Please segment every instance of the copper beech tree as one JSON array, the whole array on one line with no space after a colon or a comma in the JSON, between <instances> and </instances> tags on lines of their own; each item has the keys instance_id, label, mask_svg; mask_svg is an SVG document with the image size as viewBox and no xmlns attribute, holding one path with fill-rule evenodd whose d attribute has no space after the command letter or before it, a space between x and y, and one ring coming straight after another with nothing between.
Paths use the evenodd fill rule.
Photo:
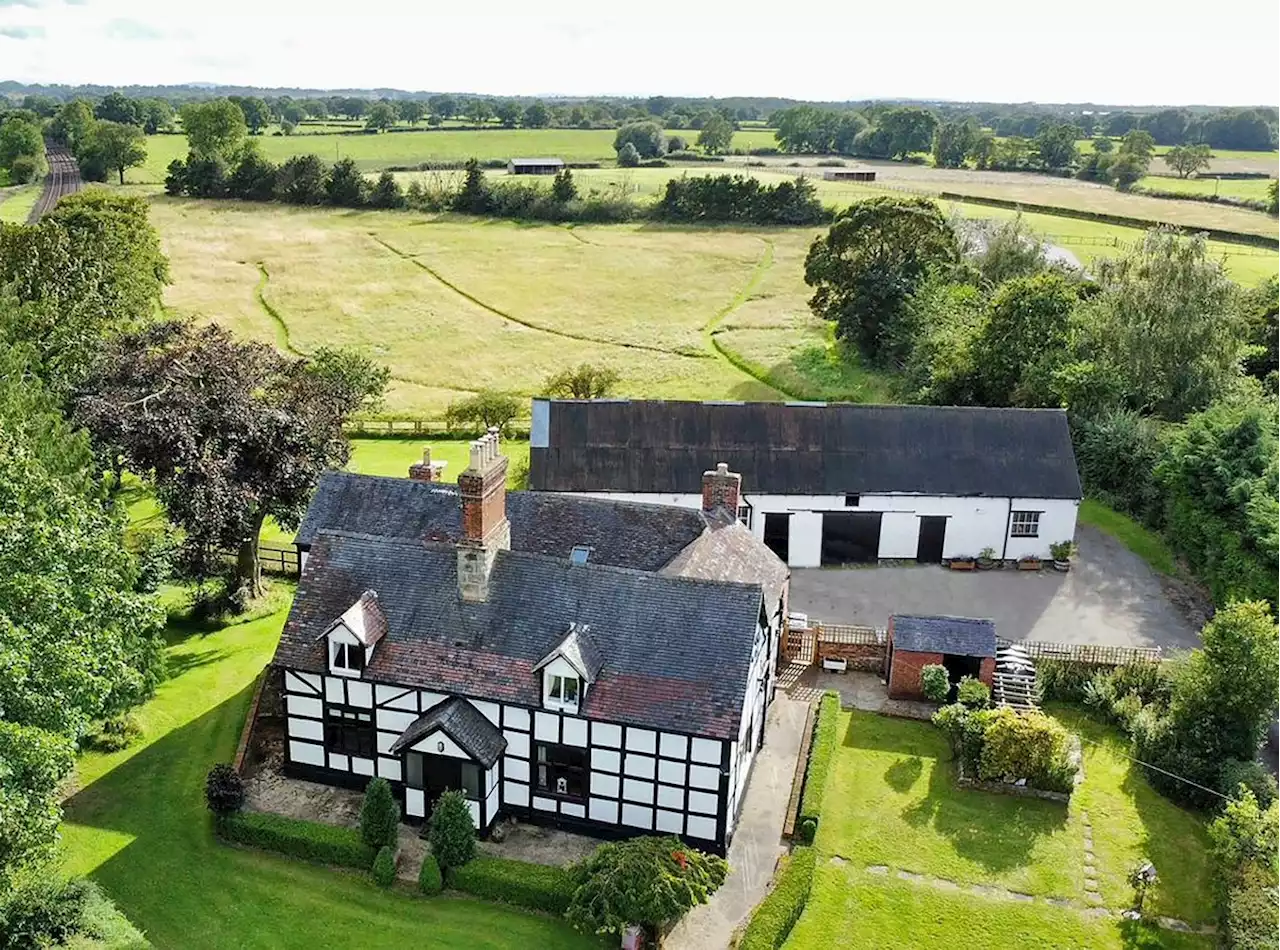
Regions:
<instances>
[{"instance_id":1,"label":"copper beech tree","mask_svg":"<svg viewBox=\"0 0 1280 950\"><path fill-rule=\"evenodd\" d=\"M199 579L215 573L225 551L236 551L236 580L253 597L262 592L257 546L264 521L269 515L285 528L297 527L322 471L345 466L351 450L341 428L350 414L379 402L388 378L387 369L351 350L320 349L310 358L287 357L262 342L239 340L223 327L179 321L160 323L110 342L75 401L75 415L110 461L151 480L170 520L184 532L186 561Z\"/></svg>"}]
</instances>

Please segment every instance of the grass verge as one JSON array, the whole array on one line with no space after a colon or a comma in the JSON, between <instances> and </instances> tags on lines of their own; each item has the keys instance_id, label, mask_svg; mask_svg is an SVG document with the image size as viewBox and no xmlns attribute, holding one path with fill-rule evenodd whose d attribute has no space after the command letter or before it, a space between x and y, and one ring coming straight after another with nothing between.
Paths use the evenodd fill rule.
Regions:
<instances>
[{"instance_id":1,"label":"grass verge","mask_svg":"<svg viewBox=\"0 0 1280 950\"><path fill-rule=\"evenodd\" d=\"M1092 526L1115 538L1129 550L1142 559L1157 573L1170 576L1176 574L1176 562L1172 551L1159 535L1123 513L1117 512L1098 500L1086 499L1081 502L1078 514L1080 523Z\"/></svg>"}]
</instances>

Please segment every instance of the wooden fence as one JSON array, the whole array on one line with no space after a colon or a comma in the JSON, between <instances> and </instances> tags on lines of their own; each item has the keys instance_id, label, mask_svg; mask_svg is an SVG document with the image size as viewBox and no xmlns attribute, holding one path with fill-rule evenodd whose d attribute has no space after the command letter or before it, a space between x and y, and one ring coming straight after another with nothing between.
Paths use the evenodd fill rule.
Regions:
<instances>
[{"instance_id":1,"label":"wooden fence","mask_svg":"<svg viewBox=\"0 0 1280 950\"><path fill-rule=\"evenodd\" d=\"M346 435L370 437L402 437L419 436L444 439L470 439L479 437L480 433L473 431L460 431L451 427L444 419L411 419L368 420L356 419L344 422L343 430ZM529 437L529 423L525 421L511 423L506 430L506 438L526 441Z\"/></svg>"},{"instance_id":2,"label":"wooden fence","mask_svg":"<svg viewBox=\"0 0 1280 950\"><path fill-rule=\"evenodd\" d=\"M816 622L814 625L819 643L833 643L853 645L878 645L885 644L887 640L886 630L867 626Z\"/></svg>"},{"instance_id":3,"label":"wooden fence","mask_svg":"<svg viewBox=\"0 0 1280 950\"><path fill-rule=\"evenodd\" d=\"M299 554L296 547L261 543L258 548L258 555L261 567L264 572L295 576L300 574L300 563Z\"/></svg>"},{"instance_id":4,"label":"wooden fence","mask_svg":"<svg viewBox=\"0 0 1280 950\"><path fill-rule=\"evenodd\" d=\"M1091 644L1069 644L1034 641L1013 641L997 638L998 648L1013 646L1019 647L1033 659L1050 659L1102 666L1120 666L1138 663L1160 663L1163 659L1163 651L1158 647L1132 647Z\"/></svg>"}]
</instances>

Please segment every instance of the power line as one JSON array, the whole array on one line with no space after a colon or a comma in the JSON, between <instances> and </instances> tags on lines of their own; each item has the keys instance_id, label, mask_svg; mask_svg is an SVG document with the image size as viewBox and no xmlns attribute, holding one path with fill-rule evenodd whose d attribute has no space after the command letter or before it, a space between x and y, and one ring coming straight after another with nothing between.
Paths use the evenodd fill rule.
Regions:
<instances>
[{"instance_id":1,"label":"power line","mask_svg":"<svg viewBox=\"0 0 1280 950\"><path fill-rule=\"evenodd\" d=\"M1211 788L1202 785L1194 781L1147 762L1141 760L1124 752L1118 753L1130 761L1201 790L1216 796L1226 801L1232 801L1231 797ZM1082 737L1082 741L1096 746L1103 747L1104 743Z\"/></svg>"}]
</instances>

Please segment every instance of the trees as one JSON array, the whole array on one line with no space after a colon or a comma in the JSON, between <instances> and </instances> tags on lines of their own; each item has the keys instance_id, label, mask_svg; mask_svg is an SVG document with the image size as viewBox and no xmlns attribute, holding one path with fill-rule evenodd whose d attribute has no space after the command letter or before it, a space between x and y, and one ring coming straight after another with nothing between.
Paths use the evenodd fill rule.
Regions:
<instances>
[{"instance_id":1,"label":"trees","mask_svg":"<svg viewBox=\"0 0 1280 950\"><path fill-rule=\"evenodd\" d=\"M698 136L697 145L709 154L720 154L728 151L735 131L733 123L718 114L704 125Z\"/></svg>"},{"instance_id":2,"label":"trees","mask_svg":"<svg viewBox=\"0 0 1280 950\"><path fill-rule=\"evenodd\" d=\"M1070 318L1077 300L1077 286L1059 273L1041 273L1034 276L1014 278L1000 285L987 308L984 320L972 347L976 397L981 405L1035 407L1057 405L1045 382L1059 366L1069 359Z\"/></svg>"},{"instance_id":3,"label":"trees","mask_svg":"<svg viewBox=\"0 0 1280 950\"><path fill-rule=\"evenodd\" d=\"M276 195L279 200L292 204L315 205L322 204L326 200L328 171L322 161L316 155L302 155L289 158L280 167L276 176Z\"/></svg>"},{"instance_id":4,"label":"trees","mask_svg":"<svg viewBox=\"0 0 1280 950\"><path fill-rule=\"evenodd\" d=\"M11 169L18 159L27 157L38 158L43 162L44 145L39 126L23 119L9 117L0 126L0 168Z\"/></svg>"},{"instance_id":5,"label":"trees","mask_svg":"<svg viewBox=\"0 0 1280 950\"><path fill-rule=\"evenodd\" d=\"M119 92L112 92L103 98L94 110L94 117L100 120L126 124L142 125L142 111L139 107L139 103L125 96Z\"/></svg>"},{"instance_id":6,"label":"trees","mask_svg":"<svg viewBox=\"0 0 1280 950\"><path fill-rule=\"evenodd\" d=\"M245 123L251 135L259 135L264 127L271 122L271 110L265 101L259 97L250 96L248 97L229 97L240 109L243 114Z\"/></svg>"},{"instance_id":7,"label":"trees","mask_svg":"<svg viewBox=\"0 0 1280 950\"><path fill-rule=\"evenodd\" d=\"M368 204L374 207L388 209L403 208L406 204L404 195L398 182L390 171L383 171L368 197Z\"/></svg>"},{"instance_id":8,"label":"trees","mask_svg":"<svg viewBox=\"0 0 1280 950\"><path fill-rule=\"evenodd\" d=\"M150 477L169 518L186 532L184 551L199 577L209 576L217 567L223 549L239 549L235 576L251 596L262 592L256 544L267 515L286 526L298 524L321 472L345 465L351 449L341 433L344 420L367 401L381 396L387 372L362 356L341 351L344 359L297 359L284 356L263 343L238 341L219 325L198 327L188 322L164 322L120 338L106 348L75 402L75 411L104 453L121 458L130 470ZM363 361L363 375L351 372L352 361Z\"/></svg>"},{"instance_id":9,"label":"trees","mask_svg":"<svg viewBox=\"0 0 1280 950\"><path fill-rule=\"evenodd\" d=\"M523 126L529 128L544 128L550 124L551 116L550 110L542 101L538 100L529 105L523 112L522 121Z\"/></svg>"},{"instance_id":10,"label":"trees","mask_svg":"<svg viewBox=\"0 0 1280 950\"><path fill-rule=\"evenodd\" d=\"M635 167L639 165L641 161L641 157L635 145L631 142L627 142L617 151L617 163L619 167Z\"/></svg>"},{"instance_id":11,"label":"trees","mask_svg":"<svg viewBox=\"0 0 1280 950\"><path fill-rule=\"evenodd\" d=\"M722 858L705 854L684 844L678 837L643 837L603 844L575 869L582 882L574 893L565 916L572 925L583 932L620 934L633 924L656 930L709 898L724 882L729 867Z\"/></svg>"},{"instance_id":12,"label":"trees","mask_svg":"<svg viewBox=\"0 0 1280 950\"><path fill-rule=\"evenodd\" d=\"M492 196L487 182L477 160L473 158L466 162L463 185L452 198L452 209L466 213L482 214L490 208Z\"/></svg>"},{"instance_id":13,"label":"trees","mask_svg":"<svg viewBox=\"0 0 1280 950\"><path fill-rule=\"evenodd\" d=\"M179 113L191 152L199 157L219 156L229 162L234 159L242 145L248 130L244 113L237 104L227 99L217 99L202 103L190 103L182 107Z\"/></svg>"},{"instance_id":14,"label":"trees","mask_svg":"<svg viewBox=\"0 0 1280 950\"><path fill-rule=\"evenodd\" d=\"M506 100L497 104L493 112L504 128L514 128L519 123L522 111L518 103L510 100Z\"/></svg>"},{"instance_id":15,"label":"trees","mask_svg":"<svg viewBox=\"0 0 1280 950\"><path fill-rule=\"evenodd\" d=\"M469 108L469 116L478 124L484 124L494 117L494 110L490 100L479 98L472 101Z\"/></svg>"},{"instance_id":16,"label":"trees","mask_svg":"<svg viewBox=\"0 0 1280 950\"><path fill-rule=\"evenodd\" d=\"M143 164L146 159L145 137L141 128L137 126L108 121L98 121L93 127L87 145L87 152L107 170L113 170L118 173L119 183L123 185L125 169Z\"/></svg>"},{"instance_id":17,"label":"trees","mask_svg":"<svg viewBox=\"0 0 1280 950\"><path fill-rule=\"evenodd\" d=\"M492 390L483 390L474 395L452 402L446 411L446 422L450 429L458 430L469 429L482 432L495 427L504 433L512 421L518 417L522 407L521 402L514 397Z\"/></svg>"},{"instance_id":18,"label":"trees","mask_svg":"<svg viewBox=\"0 0 1280 950\"><path fill-rule=\"evenodd\" d=\"M1105 170L1108 178L1115 184L1116 188L1123 191L1128 189L1147 174L1149 164L1137 153L1120 151Z\"/></svg>"},{"instance_id":19,"label":"trees","mask_svg":"<svg viewBox=\"0 0 1280 950\"><path fill-rule=\"evenodd\" d=\"M0 720L0 761L6 766L0 774L0 870L0 893L8 893L17 874L48 856L57 840L57 828L61 819L60 786L74 765L76 744L68 737L11 721Z\"/></svg>"},{"instance_id":20,"label":"trees","mask_svg":"<svg viewBox=\"0 0 1280 950\"><path fill-rule=\"evenodd\" d=\"M624 124L616 131L614 143L615 151L621 154L622 149L629 144L633 146L640 159L650 159L660 157L666 151L666 144L662 129L656 123L649 121Z\"/></svg>"},{"instance_id":21,"label":"trees","mask_svg":"<svg viewBox=\"0 0 1280 950\"><path fill-rule=\"evenodd\" d=\"M874 123L887 138L889 143L889 153L893 158L905 159L911 152L922 152L930 149L938 122L937 118L930 112L916 107L906 107L885 110Z\"/></svg>"},{"instance_id":22,"label":"trees","mask_svg":"<svg viewBox=\"0 0 1280 950\"><path fill-rule=\"evenodd\" d=\"M431 111L445 119L449 119L458 114L459 108L458 101L454 96L445 94L429 96L428 103Z\"/></svg>"},{"instance_id":23,"label":"trees","mask_svg":"<svg viewBox=\"0 0 1280 950\"><path fill-rule=\"evenodd\" d=\"M1188 178L1191 174L1210 168L1211 151L1209 146L1204 144L1196 145L1180 145L1170 148L1162 158L1166 165L1176 172L1179 178Z\"/></svg>"},{"instance_id":24,"label":"trees","mask_svg":"<svg viewBox=\"0 0 1280 950\"><path fill-rule=\"evenodd\" d=\"M367 202L368 183L356 166L354 160L348 157L340 160L334 164L327 177L325 185L326 199L329 204L345 207L361 207Z\"/></svg>"},{"instance_id":25,"label":"trees","mask_svg":"<svg viewBox=\"0 0 1280 950\"><path fill-rule=\"evenodd\" d=\"M476 845L475 828L467 802L460 791L450 789L444 792L434 804L428 822L428 837L432 853L442 868L446 870L463 866L474 857Z\"/></svg>"},{"instance_id":26,"label":"trees","mask_svg":"<svg viewBox=\"0 0 1280 950\"><path fill-rule=\"evenodd\" d=\"M172 128L174 116L174 111L168 100L157 98L149 98L139 101L139 107L140 117L143 129L146 134L151 135Z\"/></svg>"},{"instance_id":27,"label":"trees","mask_svg":"<svg viewBox=\"0 0 1280 950\"><path fill-rule=\"evenodd\" d=\"M962 166L973 148L978 136L978 129L971 119L963 121L950 121L939 124L934 134L932 152L934 163L937 167L957 168Z\"/></svg>"},{"instance_id":28,"label":"trees","mask_svg":"<svg viewBox=\"0 0 1280 950\"><path fill-rule=\"evenodd\" d=\"M563 370L548 377L544 384L544 392L547 396L578 399L600 399L609 397L614 392L620 377L615 369L584 362L575 368Z\"/></svg>"},{"instance_id":29,"label":"trees","mask_svg":"<svg viewBox=\"0 0 1280 950\"><path fill-rule=\"evenodd\" d=\"M1034 146L1038 162L1041 167L1050 169L1059 168L1067 168L1075 164L1077 157L1076 141L1080 136L1080 130L1073 125L1062 123L1053 123L1042 128L1034 137Z\"/></svg>"},{"instance_id":30,"label":"trees","mask_svg":"<svg viewBox=\"0 0 1280 950\"><path fill-rule=\"evenodd\" d=\"M397 120L397 110L390 102L379 102L372 105L366 116L366 128L371 130L382 131L393 127Z\"/></svg>"},{"instance_id":31,"label":"trees","mask_svg":"<svg viewBox=\"0 0 1280 950\"><path fill-rule=\"evenodd\" d=\"M360 831L362 840L372 848L377 849L387 846L394 848L397 842L399 827L399 809L393 797L391 786L385 778L375 777L370 780L365 792L360 811Z\"/></svg>"},{"instance_id":32,"label":"trees","mask_svg":"<svg viewBox=\"0 0 1280 950\"><path fill-rule=\"evenodd\" d=\"M1151 134L1145 130L1135 129L1127 133L1123 136L1118 152L1122 154L1128 154L1136 156L1144 163L1148 163L1154 154L1156 144Z\"/></svg>"},{"instance_id":33,"label":"trees","mask_svg":"<svg viewBox=\"0 0 1280 950\"><path fill-rule=\"evenodd\" d=\"M51 137L56 141L75 151L81 141L86 138L93 123L94 118L90 104L82 99L75 99L62 106L50 124L49 129Z\"/></svg>"},{"instance_id":34,"label":"trees","mask_svg":"<svg viewBox=\"0 0 1280 950\"><path fill-rule=\"evenodd\" d=\"M562 204L572 201L579 195L570 168L565 168L555 174L551 190L553 200Z\"/></svg>"},{"instance_id":35,"label":"trees","mask_svg":"<svg viewBox=\"0 0 1280 950\"><path fill-rule=\"evenodd\" d=\"M930 266L948 265L958 259L957 241L950 226L935 203L922 198L878 197L856 202L838 214L827 235L815 239L805 260L805 282L816 289L809 306L819 317L836 322L838 336L855 343L870 359L879 360L887 355L888 341L909 294L920 284Z\"/></svg>"},{"instance_id":36,"label":"trees","mask_svg":"<svg viewBox=\"0 0 1280 950\"><path fill-rule=\"evenodd\" d=\"M228 196L252 201L270 201L275 195L279 170L276 165L261 155L256 148L247 148L226 182Z\"/></svg>"},{"instance_id":37,"label":"trees","mask_svg":"<svg viewBox=\"0 0 1280 950\"><path fill-rule=\"evenodd\" d=\"M411 99L401 100L395 105L400 118L405 121L411 124L416 125L426 113L425 105L421 100Z\"/></svg>"}]
</instances>

